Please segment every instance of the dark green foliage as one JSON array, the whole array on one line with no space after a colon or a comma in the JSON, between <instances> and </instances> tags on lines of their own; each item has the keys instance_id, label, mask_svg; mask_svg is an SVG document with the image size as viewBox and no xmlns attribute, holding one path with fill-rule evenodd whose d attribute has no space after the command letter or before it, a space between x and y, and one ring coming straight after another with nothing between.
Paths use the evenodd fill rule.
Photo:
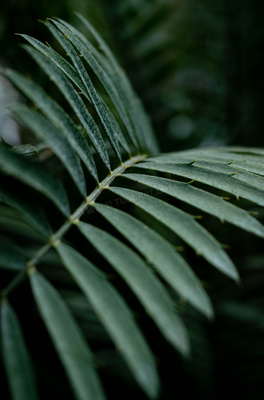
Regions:
<instances>
[{"instance_id":1,"label":"dark green foliage","mask_svg":"<svg viewBox=\"0 0 264 400\"><path fill-rule=\"evenodd\" d=\"M189 379L193 384L186 389L186 395L202 398L217 398L218 374L213 370L222 366L216 347L218 343L235 351L249 347L243 344L244 337L232 347L231 342L236 339L237 326L251 324L255 333L264 329L259 310L263 304L263 296L250 301L235 284L245 281L250 286L251 274L255 286L254 270L250 272L237 262L235 251L227 252L224 244L229 242L238 247L249 243L252 253L259 243L263 246L264 228L262 224L264 197L264 150L260 148L227 147L195 149L164 154L159 152L157 140L143 106L107 44L88 21L78 14L78 20L86 32L85 36L71 25L60 19L49 19L43 23L57 41L56 48L25 35L20 35L28 42L25 48L51 81L44 89L36 81L6 68L2 74L27 97L28 104L9 106L10 113L35 135L35 147L12 147L0 142L0 204L1 325L3 365L7 375L12 399L18 400L21 392L26 399L47 398L55 389L59 398L89 400L122 397L173 399ZM162 24L162 18L170 20L167 9L159 15L160 3L156 2L151 14L148 1L140 20L131 18L130 31L139 39L139 57L157 53L157 46L166 47L163 41L148 47L140 33L147 25L153 34L152 19ZM128 15L133 2L128 2L118 11ZM224 331L232 318L236 321L232 330ZM254 360L255 352L249 349L249 359ZM55 383L51 377L58 375ZM32 337L39 339L33 344ZM263 288L263 277L259 284Z\"/></svg>"}]
</instances>

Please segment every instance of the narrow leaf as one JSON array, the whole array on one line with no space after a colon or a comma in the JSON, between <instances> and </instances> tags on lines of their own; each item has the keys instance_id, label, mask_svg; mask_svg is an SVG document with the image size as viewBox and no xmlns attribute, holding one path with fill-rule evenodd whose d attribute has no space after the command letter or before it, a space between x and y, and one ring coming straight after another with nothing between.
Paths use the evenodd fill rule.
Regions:
<instances>
[{"instance_id":1,"label":"narrow leaf","mask_svg":"<svg viewBox=\"0 0 264 400\"><path fill-rule=\"evenodd\" d=\"M174 153L169 153L168 155L177 155L181 157L192 156L196 154L197 158L203 157L207 158L207 157L211 159L212 162L214 159L218 161L225 161L232 162L236 161L243 162L250 162L261 165L263 161L263 156L259 155L253 155L246 152L240 154L232 151L228 151L229 147L223 147L221 148L214 148L196 149L192 149L180 152Z\"/></svg>"},{"instance_id":2,"label":"narrow leaf","mask_svg":"<svg viewBox=\"0 0 264 400\"><path fill-rule=\"evenodd\" d=\"M30 273L30 279L33 293L42 317L49 332L54 345L67 374L73 388L75 395L78 400L101 400L105 399L100 382L94 369L92 358L90 351L81 332L70 313L66 305L59 294L49 283L44 277L37 272Z\"/></svg>"},{"instance_id":3,"label":"narrow leaf","mask_svg":"<svg viewBox=\"0 0 264 400\"><path fill-rule=\"evenodd\" d=\"M44 236L39 233L28 224L23 217L18 214L14 209L0 205L0 224L6 232L14 233L28 238L28 240L38 241L42 244L46 242L49 237Z\"/></svg>"},{"instance_id":4,"label":"narrow leaf","mask_svg":"<svg viewBox=\"0 0 264 400\"><path fill-rule=\"evenodd\" d=\"M77 252L68 246L61 244L56 248L64 264L83 291L117 347L125 359L133 374L140 385L151 398L156 398L159 387L159 382L153 358L148 346L136 325L129 310L123 300L110 284L108 283L103 274L98 271L90 262Z\"/></svg>"},{"instance_id":5,"label":"narrow leaf","mask_svg":"<svg viewBox=\"0 0 264 400\"><path fill-rule=\"evenodd\" d=\"M13 151L17 152L17 153L22 155L25 156L34 156L38 154L38 149L30 144L18 144L12 147ZM2 72L3 75L6 76L6 74Z\"/></svg>"},{"instance_id":6,"label":"narrow leaf","mask_svg":"<svg viewBox=\"0 0 264 400\"><path fill-rule=\"evenodd\" d=\"M191 246L197 253L201 255L209 262L221 271L230 277L236 280L239 280L237 271L230 259L221 247L220 243L192 217L188 214L169 204L163 201L153 197L133 190L114 187L110 186L109 190L131 202L141 208L175 232L180 238Z\"/></svg>"},{"instance_id":7,"label":"narrow leaf","mask_svg":"<svg viewBox=\"0 0 264 400\"><path fill-rule=\"evenodd\" d=\"M264 191L264 177L258 175L254 173L248 171L244 171L239 168L236 168L236 163L229 164L225 164L215 163L203 161L195 162L195 167L199 167L204 169L222 173L224 174L231 175L233 180L237 181L241 181L249 185L254 187L259 192L260 190ZM258 202L257 197L255 198L254 194L252 197L252 191L253 190L249 189L250 193L248 195L253 199L255 199L250 201ZM242 198L244 196L248 194L243 194Z\"/></svg>"},{"instance_id":8,"label":"narrow leaf","mask_svg":"<svg viewBox=\"0 0 264 400\"><path fill-rule=\"evenodd\" d=\"M78 38L76 34L74 34L62 24L55 20L51 20L57 29L53 25L46 21L46 25L66 51L71 58L74 65L80 76L92 102L105 129L108 137L113 148L119 158L121 157L119 149L118 140L125 150L130 154L126 140L120 127L111 111L100 96L97 93L85 67L82 62L82 58L85 62L90 54L82 43ZM100 66L97 62L92 69L98 76L97 68L101 69ZM74 45L81 54L81 58L73 46Z\"/></svg>"},{"instance_id":9,"label":"narrow leaf","mask_svg":"<svg viewBox=\"0 0 264 400\"><path fill-rule=\"evenodd\" d=\"M80 162L70 145L61 131L55 127L43 116L38 111L32 110L25 106L14 106L10 109L13 116L19 121L33 131L38 138L44 141L53 151L61 161L64 166L68 171L80 192L85 197L86 195L86 185L85 180Z\"/></svg>"},{"instance_id":10,"label":"narrow leaf","mask_svg":"<svg viewBox=\"0 0 264 400\"><path fill-rule=\"evenodd\" d=\"M244 210L237 207L227 202L223 198L192 186L190 184L153 176L140 174L125 174L124 177L128 178L161 191L187 203L214 216L218 217L222 221L227 221L237 226L255 234L261 237L264 237L264 226Z\"/></svg>"},{"instance_id":11,"label":"narrow leaf","mask_svg":"<svg viewBox=\"0 0 264 400\"><path fill-rule=\"evenodd\" d=\"M174 153L169 153L163 157L165 158L171 158L180 160L181 159L191 159L191 161L196 160L200 160L218 163L222 163L224 162L229 163L231 167L247 170L247 171L264 175L263 157L244 154L239 154L227 152L224 151L224 147L221 152L221 150L212 149L197 149Z\"/></svg>"},{"instance_id":12,"label":"narrow leaf","mask_svg":"<svg viewBox=\"0 0 264 400\"><path fill-rule=\"evenodd\" d=\"M147 150L154 154L159 152L157 143L149 122L144 110L140 101L135 94L126 76L118 64L112 52L106 43L102 38L85 18L81 14L77 13L76 14L96 40L102 50L105 54L109 61L112 65L117 74L116 78L123 89L120 93L130 104L130 110L133 122L135 126L135 131L143 149Z\"/></svg>"},{"instance_id":13,"label":"narrow leaf","mask_svg":"<svg viewBox=\"0 0 264 400\"><path fill-rule=\"evenodd\" d=\"M3 358L12 397L13 400L37 400L38 398L35 381L33 375L32 367L28 352L17 316L7 301L4 301L1 306L1 326L2 346Z\"/></svg>"},{"instance_id":14,"label":"narrow leaf","mask_svg":"<svg viewBox=\"0 0 264 400\"><path fill-rule=\"evenodd\" d=\"M215 149L209 149L208 154L212 157L218 157L224 160L228 160L232 159L232 161L246 163L250 163L258 165L261 167L263 172L263 163L264 159L263 154L253 154L255 155L248 153L245 148L245 152L236 152L232 151L232 148L226 147L221 147L223 148ZM259 152L261 152L261 149L259 149Z\"/></svg>"},{"instance_id":15,"label":"narrow leaf","mask_svg":"<svg viewBox=\"0 0 264 400\"><path fill-rule=\"evenodd\" d=\"M13 270L21 270L25 268L26 268L26 261L24 255L20 249L18 247L11 244L7 243L0 242L0 268L8 269Z\"/></svg>"},{"instance_id":16,"label":"narrow leaf","mask_svg":"<svg viewBox=\"0 0 264 400\"><path fill-rule=\"evenodd\" d=\"M44 45L43 43L38 40L34 38L24 34L19 35L24 38L29 43L37 50L44 55L49 57L60 70L64 72L64 73L76 86L87 98L90 101L84 85L78 74L73 66L64 58L60 55L52 48L48 45Z\"/></svg>"},{"instance_id":17,"label":"narrow leaf","mask_svg":"<svg viewBox=\"0 0 264 400\"><path fill-rule=\"evenodd\" d=\"M4 75L26 95L27 95L51 122L60 130L61 134L65 135L65 139L68 141L84 163L97 182L98 178L95 164L86 140L83 135L71 119L57 103L44 92L44 90L30 79L24 77L16 72L10 70L6 70Z\"/></svg>"},{"instance_id":18,"label":"narrow leaf","mask_svg":"<svg viewBox=\"0 0 264 400\"><path fill-rule=\"evenodd\" d=\"M57 66L50 57L48 52L44 55L35 49L28 46L23 46L26 50L34 59L57 86L64 96L72 108L79 119L87 135L90 139L99 155L104 163L108 169L111 169L108 154L101 134L95 122L90 114L87 109L84 103L72 85L64 74Z\"/></svg>"},{"instance_id":19,"label":"narrow leaf","mask_svg":"<svg viewBox=\"0 0 264 400\"><path fill-rule=\"evenodd\" d=\"M260 165L256 163L250 162L238 162L240 161L235 162L235 168L240 170L245 171L251 172L255 174L257 174L261 176L264 176L264 166L263 168L264 161L262 160L261 159Z\"/></svg>"},{"instance_id":20,"label":"narrow leaf","mask_svg":"<svg viewBox=\"0 0 264 400\"><path fill-rule=\"evenodd\" d=\"M196 159L192 157L171 157L162 155L147 159L150 163L154 162L157 163L173 165L180 168L184 165L184 169L188 164L188 166L199 167L196 169L200 171L203 169L208 170L222 174L229 175L232 179L233 182L238 180L243 182L259 190L264 190L264 178L250 171L242 170L239 166L236 168L237 162L229 163L225 160L217 162L216 160L207 161L203 161L203 157ZM202 171L201 177L203 173Z\"/></svg>"},{"instance_id":21,"label":"narrow leaf","mask_svg":"<svg viewBox=\"0 0 264 400\"><path fill-rule=\"evenodd\" d=\"M102 215L129 241L138 249L141 253L156 269L169 285L171 285L180 296L187 300L196 308L207 316L212 317L213 313L212 306L209 298L202 286L199 280L195 275L190 267L182 257L177 253L172 245L157 233L139 220L128 214L115 208L96 203L93 205L97 211Z\"/></svg>"},{"instance_id":22,"label":"narrow leaf","mask_svg":"<svg viewBox=\"0 0 264 400\"><path fill-rule=\"evenodd\" d=\"M0 146L0 170L9 175L17 179L39 191L42 193L55 203L64 215L68 216L70 212L68 200L61 182L51 174L40 166L31 162L27 159L14 153L3 146Z\"/></svg>"},{"instance_id":23,"label":"narrow leaf","mask_svg":"<svg viewBox=\"0 0 264 400\"><path fill-rule=\"evenodd\" d=\"M130 103L126 102L126 98L122 95L123 89L116 77L116 73L113 68L102 54L88 41L84 35L68 23L60 19L56 20L60 22L62 32L66 34L70 41L74 44L85 60L92 69L104 87L116 108L127 131L129 137L135 148L138 148L137 139L130 116ZM66 32L66 28L68 28Z\"/></svg>"},{"instance_id":24,"label":"narrow leaf","mask_svg":"<svg viewBox=\"0 0 264 400\"><path fill-rule=\"evenodd\" d=\"M76 70L80 76L85 87L95 108L104 128L111 145L117 156L121 161L121 155L117 135L115 128L119 129L117 122L114 119L114 117L111 112L96 91L88 73L79 55L74 48L68 39L57 29L49 22L45 22L45 24L51 32L65 50L71 59ZM59 24L55 21L52 22L57 26Z\"/></svg>"},{"instance_id":25,"label":"narrow leaf","mask_svg":"<svg viewBox=\"0 0 264 400\"><path fill-rule=\"evenodd\" d=\"M220 150L224 150L226 152L238 153L243 154L250 154L260 156L264 156L264 149L262 148L250 147L230 146L226 146L222 148L220 148Z\"/></svg>"},{"instance_id":26,"label":"narrow leaf","mask_svg":"<svg viewBox=\"0 0 264 400\"><path fill-rule=\"evenodd\" d=\"M104 231L86 223L78 222L78 228L82 233L124 279L134 292L137 297L142 303L146 310L151 316L163 334L183 355L189 354L189 344L187 332L181 320L174 311L172 301L164 287L151 271L142 258L138 256L135 252L111 235Z\"/></svg>"},{"instance_id":27,"label":"narrow leaf","mask_svg":"<svg viewBox=\"0 0 264 400\"><path fill-rule=\"evenodd\" d=\"M44 212L37 202L32 201L26 196L22 193L19 193L19 199L17 194L3 186L0 189L0 201L12 207L24 216L27 222L36 229L40 233L47 238L50 237L52 232L46 216Z\"/></svg>"},{"instance_id":28,"label":"narrow leaf","mask_svg":"<svg viewBox=\"0 0 264 400\"><path fill-rule=\"evenodd\" d=\"M140 168L160 171L184 177L204 183L211 186L231 193L238 197L244 198L263 206L264 204L264 191L259 189L253 188L248 184L239 181L235 179L236 174L232 177L233 169L226 167L224 174L218 166L218 171L210 170L210 166L208 166L208 170L204 168L200 168L198 163L190 164L177 164L157 162L146 162L135 166ZM261 181L264 189L264 179L257 176L259 184ZM226 173L228 168L229 174Z\"/></svg>"}]
</instances>

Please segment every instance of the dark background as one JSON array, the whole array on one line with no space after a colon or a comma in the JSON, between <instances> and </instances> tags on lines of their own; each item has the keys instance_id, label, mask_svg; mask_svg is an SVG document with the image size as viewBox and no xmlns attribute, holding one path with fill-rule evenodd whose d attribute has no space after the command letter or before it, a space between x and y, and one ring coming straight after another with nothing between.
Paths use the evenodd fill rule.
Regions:
<instances>
[{"instance_id":1,"label":"dark background","mask_svg":"<svg viewBox=\"0 0 264 400\"><path fill-rule=\"evenodd\" d=\"M76 1L47 0L38 2L25 0L1 1L0 10L0 65L12 67L24 73L40 74L38 79L44 79L33 63L18 46L21 40L14 32L26 33L44 41L48 38L43 26L37 20L56 15L80 28L71 11L78 10L92 22L109 43L127 72L137 92L142 99L150 117L162 151L174 151L198 146L219 145L264 146L263 124L264 52L263 5L255 0L211 1L207 0L163 1L126 0ZM191 335L193 352L190 360L183 362L164 340L149 321L142 318L139 322L150 339L158 361L163 384L161 400L174 400L182 394L199 399L263 399L264 363L264 320L263 316L264 298L264 263L263 242L253 237L234 230L231 236L228 228L222 227L217 234L223 241L232 244L229 253L240 271L243 284L239 287L195 258L192 254L188 255L198 273L202 270L201 278L206 281L216 309L216 320L212 323L207 322L191 309L184 316ZM75 315L99 359L99 370L110 400L119 396L128 399L145 399L144 395L138 390L129 374L105 336L90 310L83 313L75 305L76 293L66 277L62 283L59 267L50 274L50 279L63 289L64 296L75 311ZM24 285L13 299L14 305L25 329L25 337L31 351L40 389L41 398L45 399L52 393L65 400L72 399L71 390L67 385L64 373L42 324L31 305L33 301L29 294L20 305L19 296L29 292ZM141 312L139 305L132 303L133 310ZM214 230L213 222L209 219L205 223ZM2 92L2 105L7 103ZM26 325L22 322L26 319L30 322Z\"/></svg>"}]
</instances>

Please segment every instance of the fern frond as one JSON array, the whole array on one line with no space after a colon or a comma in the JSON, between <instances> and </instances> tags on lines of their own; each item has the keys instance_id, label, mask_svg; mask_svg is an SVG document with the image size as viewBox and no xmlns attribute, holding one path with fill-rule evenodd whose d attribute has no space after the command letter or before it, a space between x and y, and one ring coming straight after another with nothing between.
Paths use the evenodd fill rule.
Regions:
<instances>
[{"instance_id":1,"label":"fern frond","mask_svg":"<svg viewBox=\"0 0 264 400\"><path fill-rule=\"evenodd\" d=\"M113 225L146 259L173 288L182 298L187 300L196 308L210 318L213 316L212 306L209 298L203 288L200 282L184 259L167 240L158 233L142 222L131 215L120 210L102 204L96 203L92 206Z\"/></svg>"},{"instance_id":2,"label":"fern frond","mask_svg":"<svg viewBox=\"0 0 264 400\"><path fill-rule=\"evenodd\" d=\"M126 281L133 291L144 307L147 313L151 315L161 331L170 342L184 354L189 354L189 346L187 333L182 323L181 319L177 317L173 309L173 303L164 287L155 276L144 261L132 250L111 235L104 231L86 223L80 222L77 227L87 239L106 259L118 273ZM103 241L103 246L100 245ZM175 331L178 334L175 336Z\"/></svg>"},{"instance_id":3,"label":"fern frond","mask_svg":"<svg viewBox=\"0 0 264 400\"><path fill-rule=\"evenodd\" d=\"M204 257L210 263L234 279L238 280L238 273L232 262L226 253L222 248L221 244L205 229L190 215L179 209L169 204L164 201L146 194L129 189L116 187L110 187L110 191L126 199L142 209L164 224L178 236L192 247L193 247L196 252Z\"/></svg>"},{"instance_id":4,"label":"fern frond","mask_svg":"<svg viewBox=\"0 0 264 400\"><path fill-rule=\"evenodd\" d=\"M239 281L239 273L219 241L189 210L196 209L263 238L264 226L245 209L225 199L226 194L244 199L259 206L264 206L263 163L264 150L256 149L230 148L194 150L157 156L158 147L146 114L126 77L109 48L90 24L80 16L79 17L100 47L100 51L73 27L61 20L49 19L44 24L68 54L69 61L50 47L26 35L22 35L30 45L24 47L63 94L63 107L33 81L7 69L3 74L33 103L35 107L17 105L10 108L12 114L35 134L36 138L44 144L49 157L45 159L37 152L32 158L0 143L0 170L4 183L0 190L0 201L11 208L1 208L0 228L4 238L10 235L11 242L0 246L0 267L9 270L10 279L1 292L5 332L10 330L12 358L4 349L5 363L13 398L17 399L18 382L11 376L15 367L27 363L26 351L11 310L6 301L25 278L29 279L37 306L74 391L75 399L105 399L104 391L97 374L91 351L65 300L57 290L43 260L55 249L63 271L69 271L68 282L81 290L140 386L150 398L156 398L161 389L154 356L143 330L135 320L129 301L115 282L108 281L106 270L121 278L131 290L131 296L141 304L164 337L185 357L190 353L189 335L180 313L176 311L178 298L188 303L206 317L212 318L214 311L208 294L194 271L190 260L176 251L175 235L213 266L235 281ZM105 198L113 195L123 197L131 206L129 212L105 205ZM29 198L5 187L9 176L14 185L18 182L23 191L30 187ZM32 380L27 376L21 376L22 392ZM156 190L151 193L143 193L145 186ZM57 209L67 218L63 223ZM170 234L166 236L163 231L164 225ZM2 344L8 343L6 332ZM58 284L58 291L65 292ZM89 210L94 214L90 220ZM114 152L108 151L110 144Z\"/></svg>"}]
</instances>

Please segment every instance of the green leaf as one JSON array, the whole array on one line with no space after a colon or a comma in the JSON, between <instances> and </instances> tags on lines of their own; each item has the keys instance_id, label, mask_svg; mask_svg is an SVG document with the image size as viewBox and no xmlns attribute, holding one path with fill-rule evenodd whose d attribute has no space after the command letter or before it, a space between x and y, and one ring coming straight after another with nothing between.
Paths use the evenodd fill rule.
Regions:
<instances>
[{"instance_id":1,"label":"green leaf","mask_svg":"<svg viewBox=\"0 0 264 400\"><path fill-rule=\"evenodd\" d=\"M257 189L257 193L260 190L264 190L264 178L254 173L244 170L240 168L236 168L236 162L229 163L225 160L218 162L214 159L210 161L203 161L203 157L199 157L198 159L194 159L194 157L182 157L180 152L180 156L161 155L147 159L150 163L154 162L164 164L172 164L177 167L181 168L182 166L186 167L191 165L197 169L197 171L201 172L201 178L203 178L203 174L209 173L202 170L208 170L222 174L227 175L232 178L232 182L241 181ZM256 201L260 201L257 194ZM248 195L244 191L243 196ZM250 192L253 191L251 187ZM188 170L187 173L191 173ZM253 195L250 193L251 197Z\"/></svg>"},{"instance_id":2,"label":"green leaf","mask_svg":"<svg viewBox=\"0 0 264 400\"><path fill-rule=\"evenodd\" d=\"M83 197L86 197L86 185L80 161L61 131L55 127L42 115L38 111L32 110L25 106L17 105L10 108L12 114L16 119L34 132L37 137L44 141L54 152L68 171Z\"/></svg>"},{"instance_id":3,"label":"green leaf","mask_svg":"<svg viewBox=\"0 0 264 400\"><path fill-rule=\"evenodd\" d=\"M221 271L230 277L236 280L239 280L237 271L230 259L221 247L220 243L191 216L175 207L163 201L153 197L133 190L109 186L109 190L131 202L141 208L175 232L180 238L191 246L197 253L201 255L209 262Z\"/></svg>"},{"instance_id":4,"label":"green leaf","mask_svg":"<svg viewBox=\"0 0 264 400\"><path fill-rule=\"evenodd\" d=\"M13 151L17 152L17 153L22 155L25 156L33 156L37 154L38 154L38 149L30 144L18 144L12 147ZM4 76L7 76L5 75L7 74L3 73Z\"/></svg>"},{"instance_id":5,"label":"green leaf","mask_svg":"<svg viewBox=\"0 0 264 400\"><path fill-rule=\"evenodd\" d=\"M102 388L95 371L93 365L92 357L89 349L82 334L70 313L66 305L59 294L42 275L35 271L30 274L30 279L33 293L42 317L49 332L55 347L73 388L75 395L78 400L101 400L105 399Z\"/></svg>"},{"instance_id":6,"label":"green leaf","mask_svg":"<svg viewBox=\"0 0 264 400\"><path fill-rule=\"evenodd\" d=\"M73 66L64 58L60 55L52 48L48 45L44 45L43 43L38 40L34 38L24 34L19 35L24 38L29 43L37 50L44 55L49 57L59 69L64 72L64 73L84 95L88 96L84 85L78 74ZM89 97L86 98L90 101Z\"/></svg>"},{"instance_id":7,"label":"green leaf","mask_svg":"<svg viewBox=\"0 0 264 400\"><path fill-rule=\"evenodd\" d=\"M227 202L223 198L192 186L190 184L153 176L140 174L125 174L122 176L132 180L154 188L162 192L174 197L210 214L217 217L222 221L227 221L241 228L264 238L264 226L244 210L237 207Z\"/></svg>"},{"instance_id":8,"label":"green leaf","mask_svg":"<svg viewBox=\"0 0 264 400\"><path fill-rule=\"evenodd\" d=\"M257 174L261 176L264 176L264 168L263 166L264 160L262 160L261 159L260 164L251 162L249 161L241 162L237 161L234 163L234 167L237 169L244 171L247 171L252 173Z\"/></svg>"},{"instance_id":9,"label":"green leaf","mask_svg":"<svg viewBox=\"0 0 264 400\"><path fill-rule=\"evenodd\" d=\"M188 335L182 321L173 310L173 303L165 288L142 259L132 250L114 237L104 231L86 223L79 222L77 226L82 233L113 267L122 277L132 289L145 308L147 313L151 316L163 334L183 355L187 355L190 351L189 346Z\"/></svg>"},{"instance_id":10,"label":"green leaf","mask_svg":"<svg viewBox=\"0 0 264 400\"><path fill-rule=\"evenodd\" d=\"M125 103L125 99L121 94L123 89L116 78L115 72L104 57L86 38L86 37L71 25L60 19L56 20L60 22L60 28L62 32L66 34L68 38L76 47L82 56L94 72L104 87L116 108L127 131L129 137L133 145L138 148L136 135L132 126L129 113L130 111L130 103Z\"/></svg>"},{"instance_id":11,"label":"green leaf","mask_svg":"<svg viewBox=\"0 0 264 400\"><path fill-rule=\"evenodd\" d=\"M24 237L28 240L38 241L43 244L47 241L47 237L39 233L28 224L23 217L19 214L13 209L0 204L0 223L1 229L5 229L6 233L10 233Z\"/></svg>"},{"instance_id":12,"label":"green leaf","mask_svg":"<svg viewBox=\"0 0 264 400\"><path fill-rule=\"evenodd\" d=\"M74 111L83 127L87 135L90 139L99 155L106 166L110 171L111 167L107 151L100 131L81 98L67 78L54 62L48 52L44 55L40 52L28 46L23 46L26 50L40 66L60 90Z\"/></svg>"},{"instance_id":13,"label":"green leaf","mask_svg":"<svg viewBox=\"0 0 264 400\"><path fill-rule=\"evenodd\" d=\"M48 222L45 214L41 207L37 203L32 201L26 196L21 192L18 199L16 192L15 193L3 186L0 189L0 201L12 207L24 216L27 222L36 229L40 233L44 236L48 238L52 234L51 228Z\"/></svg>"},{"instance_id":14,"label":"green leaf","mask_svg":"<svg viewBox=\"0 0 264 400\"><path fill-rule=\"evenodd\" d=\"M92 102L106 132L108 138L118 158L121 160L121 155L116 131L114 128L116 127L120 130L118 125L116 121L114 121L114 117L111 112L96 91L80 57L68 39L57 29L49 22L45 22L45 24L54 36L65 50L71 59L76 70L80 76L90 97ZM52 22L56 25L59 24L55 21Z\"/></svg>"},{"instance_id":15,"label":"green leaf","mask_svg":"<svg viewBox=\"0 0 264 400\"><path fill-rule=\"evenodd\" d=\"M239 152L233 151L232 147L222 147L215 149L211 149L209 148L207 153L205 154L212 158L216 157L217 159L226 160L230 162L230 158L232 162L250 163L255 164L262 168L263 173L264 172L263 165L263 153L256 154L256 152L253 156L253 153L249 154L247 150L247 148L245 148L243 152ZM261 148L260 151L261 153Z\"/></svg>"},{"instance_id":16,"label":"green leaf","mask_svg":"<svg viewBox=\"0 0 264 400\"><path fill-rule=\"evenodd\" d=\"M13 177L32 187L36 190L42 193L55 203L64 215L68 216L70 213L69 203L64 189L60 181L47 171L35 163L30 162L28 159L18 155L2 146L0 146L0 170Z\"/></svg>"},{"instance_id":17,"label":"green leaf","mask_svg":"<svg viewBox=\"0 0 264 400\"><path fill-rule=\"evenodd\" d=\"M6 243L0 242L0 268L8 269L13 270L21 270L25 268L26 268L26 261L24 255L20 249L16 246Z\"/></svg>"},{"instance_id":18,"label":"green leaf","mask_svg":"<svg viewBox=\"0 0 264 400\"><path fill-rule=\"evenodd\" d=\"M259 156L264 156L264 151L262 148L250 147L230 146L226 146L224 147L220 147L221 152L222 151L235 153L244 154L250 155L250 154Z\"/></svg>"},{"instance_id":19,"label":"green leaf","mask_svg":"<svg viewBox=\"0 0 264 400\"><path fill-rule=\"evenodd\" d=\"M209 298L202 286L199 280L195 275L190 267L186 262L175 250L173 246L160 235L143 223L132 216L115 208L95 203L94 208L102 215L129 241L138 249L141 253L156 269L169 285L171 285L180 296L187 300L198 310L210 318L213 316L213 309Z\"/></svg>"},{"instance_id":20,"label":"green leaf","mask_svg":"<svg viewBox=\"0 0 264 400\"><path fill-rule=\"evenodd\" d=\"M205 161L196 161L193 165L200 167L204 169L222 173L231 176L233 180L237 181L241 181L259 190L264 190L264 178L254 173L243 170L236 168L236 163L228 163L224 162L224 164ZM250 191L251 193L251 188Z\"/></svg>"},{"instance_id":21,"label":"green leaf","mask_svg":"<svg viewBox=\"0 0 264 400\"><path fill-rule=\"evenodd\" d=\"M257 176L255 177L250 174L246 174L248 178L247 180L249 184L241 182L234 177L238 174L232 175L234 173L231 168L226 167L221 169L218 166L218 171L211 169L210 166L213 168L212 164L208 165L208 169L198 167L200 165L196 163L190 164L177 164L157 162L146 162L139 165L135 165L135 167L139 167L145 169L160 171L184 177L204 183L211 186L231 193L237 197L245 198L260 205L264 206L264 191L260 189L260 183L264 187L264 179ZM258 189L255 188L249 185L253 181L255 185L259 184Z\"/></svg>"},{"instance_id":22,"label":"green leaf","mask_svg":"<svg viewBox=\"0 0 264 400\"><path fill-rule=\"evenodd\" d=\"M3 358L12 397L13 400L37 400L38 398L31 363L18 319L10 305L5 300L1 306L1 325L2 347Z\"/></svg>"},{"instance_id":23,"label":"green leaf","mask_svg":"<svg viewBox=\"0 0 264 400\"><path fill-rule=\"evenodd\" d=\"M158 146L153 132L150 125L149 121L147 117L140 101L134 92L129 81L119 65L116 60L112 52L108 46L102 38L96 31L92 25L80 14L76 13L77 16L83 23L95 39L111 64L116 73L116 79L118 83L118 86L122 88L119 92L123 99L125 99L124 103L130 103L130 113L135 127L135 131L141 145L143 149L155 154L159 152Z\"/></svg>"},{"instance_id":24,"label":"green leaf","mask_svg":"<svg viewBox=\"0 0 264 400\"><path fill-rule=\"evenodd\" d=\"M46 94L43 89L30 79L24 77L18 73L7 69L3 74L26 95L28 96L43 113L60 131L60 136L64 135L66 140L70 143L72 147L76 152L84 163L96 181L98 181L98 177L95 164L86 140L72 120L56 102Z\"/></svg>"},{"instance_id":25,"label":"green leaf","mask_svg":"<svg viewBox=\"0 0 264 400\"><path fill-rule=\"evenodd\" d=\"M87 297L92 306L105 327L108 331L112 339L126 361L136 379L151 399L156 397L159 389L159 382L152 354L142 335L137 327L129 310L121 297L107 281L104 275L95 268L90 262L77 252L68 246L61 244L56 248L64 264Z\"/></svg>"},{"instance_id":26,"label":"green leaf","mask_svg":"<svg viewBox=\"0 0 264 400\"><path fill-rule=\"evenodd\" d=\"M85 61L85 58L83 54L84 46L77 46L82 42L78 42L78 38L70 32L68 28L66 28L61 24L55 20L51 20L56 27L56 29L50 22L45 22L45 24L65 50L70 57L75 67L81 78L91 100L104 127L109 140L115 152L121 161L121 156L118 141L124 145L124 149L130 154L126 140L114 116L101 97L97 93L80 56L74 48L73 45L81 52L81 56Z\"/></svg>"},{"instance_id":27,"label":"green leaf","mask_svg":"<svg viewBox=\"0 0 264 400\"><path fill-rule=\"evenodd\" d=\"M212 162L215 163L228 163L232 167L236 169L241 169L250 172L259 174L264 176L263 157L259 156L254 156L246 154L240 154L228 152L224 148L216 149L205 148L207 149L194 149L181 152L173 153L169 153L161 157L167 160L171 159L172 163L176 159L181 160L181 159L186 161L187 163L189 159L192 163L195 160Z\"/></svg>"}]
</instances>

